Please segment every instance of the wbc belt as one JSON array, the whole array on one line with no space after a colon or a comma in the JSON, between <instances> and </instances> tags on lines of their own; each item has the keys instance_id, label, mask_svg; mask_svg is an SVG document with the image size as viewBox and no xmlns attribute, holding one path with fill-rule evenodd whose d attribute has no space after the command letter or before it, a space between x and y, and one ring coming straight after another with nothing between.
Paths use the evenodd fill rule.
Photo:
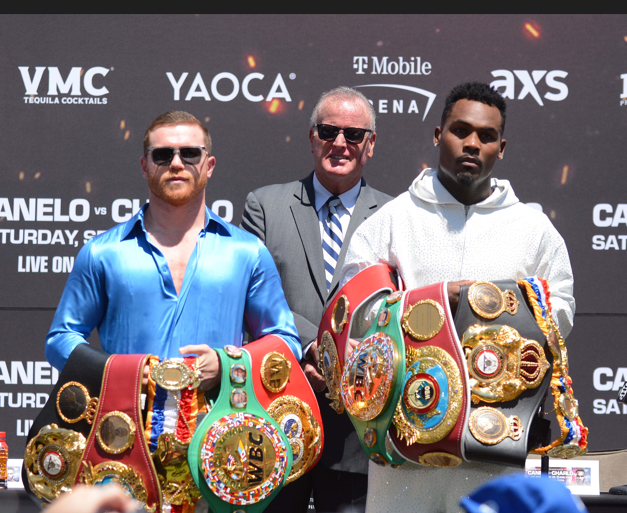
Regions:
<instances>
[{"instance_id":1,"label":"wbc belt","mask_svg":"<svg viewBox=\"0 0 627 513\"><path fill-rule=\"evenodd\" d=\"M261 405L255 393L251 356L247 350L232 346L217 350L222 371L219 395L213 407L199 425L191 441L188 452L188 462L195 482L214 513L238 511L253 513L262 511L274 497L285 483L291 471L293 459L290 439L283 429ZM278 384L278 379L271 384Z\"/></svg>"},{"instance_id":2,"label":"wbc belt","mask_svg":"<svg viewBox=\"0 0 627 513\"><path fill-rule=\"evenodd\" d=\"M319 366L327 384L328 391L326 395L331 401L331 407L338 413L344 413L344 407L340 393L340 384L349 348L347 343L351 330L354 315L367 300L381 293L389 293L397 290L394 278L394 270L386 265L378 264L369 267L359 273L338 291L323 314L318 333L318 340Z\"/></svg>"},{"instance_id":3,"label":"wbc belt","mask_svg":"<svg viewBox=\"0 0 627 513\"><path fill-rule=\"evenodd\" d=\"M468 460L481 461L510 466L523 467L530 448L530 436L533 421L550 385L553 357L545 347L547 340L528 306L528 300L514 280L504 280L492 282L476 282L470 286L462 286L455 319L455 324L467 361L471 399L469 419L463 435L464 451Z\"/></svg>"},{"instance_id":4,"label":"wbc belt","mask_svg":"<svg viewBox=\"0 0 627 513\"><path fill-rule=\"evenodd\" d=\"M389 430L396 450L404 457L413 462L433 466L444 467L457 466L465 458L462 443L462 435L467 418L469 402L465 361L453 322L448 301L447 282L407 291L403 298L402 326L406 353L406 364L401 382L402 396L396 407L394 418L394 429Z\"/></svg>"}]
</instances>

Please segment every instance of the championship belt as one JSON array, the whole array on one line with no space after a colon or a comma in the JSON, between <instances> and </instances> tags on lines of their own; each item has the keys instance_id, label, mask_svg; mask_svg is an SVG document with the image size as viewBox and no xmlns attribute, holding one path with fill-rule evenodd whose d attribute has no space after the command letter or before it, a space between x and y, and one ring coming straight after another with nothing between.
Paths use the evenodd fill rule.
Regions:
<instances>
[{"instance_id":1,"label":"championship belt","mask_svg":"<svg viewBox=\"0 0 627 513\"><path fill-rule=\"evenodd\" d=\"M217 350L222 370L220 392L214 406L198 426L189 446L188 455L189 466L195 482L214 513L242 511L249 513L261 512L284 485L291 471L293 459L290 439L282 428L262 406L256 396L253 375L253 370L250 353L245 349L229 345ZM272 379L271 386L279 383L280 379ZM269 376L279 378L270 371Z\"/></svg>"},{"instance_id":2,"label":"championship belt","mask_svg":"<svg viewBox=\"0 0 627 513\"><path fill-rule=\"evenodd\" d=\"M383 292L391 293L397 290L393 268L383 264L378 264L369 267L359 273L340 289L328 306L322 318L318 333L318 340L319 366L327 384L328 391L326 395L331 401L331 407L338 413L343 413L344 409L340 392L340 384L348 350L348 340L355 312L369 299Z\"/></svg>"},{"instance_id":3,"label":"championship belt","mask_svg":"<svg viewBox=\"0 0 627 513\"><path fill-rule=\"evenodd\" d=\"M456 326L467 362L471 399L470 414L464 434L464 451L468 460L488 462L503 465L523 467L531 444L532 424L551 384L551 371L553 357L547 347L547 338L529 307L529 295L524 294L516 281L507 280L494 282L478 281L470 286L462 286L455 321ZM542 423L537 421L534 428Z\"/></svg>"},{"instance_id":4,"label":"championship belt","mask_svg":"<svg viewBox=\"0 0 627 513\"><path fill-rule=\"evenodd\" d=\"M287 437L292 448L293 462L291 471L286 480L286 484L293 482L314 467L320 458L324 445L324 436L322 420L318 404L313 391L294 354L283 339L272 334L245 346L245 350L251 356L251 377L256 397L261 405L279 425ZM243 364L237 362L229 370L232 383L244 383L246 375L246 370Z\"/></svg>"},{"instance_id":5,"label":"championship belt","mask_svg":"<svg viewBox=\"0 0 627 513\"><path fill-rule=\"evenodd\" d=\"M402 396L396 405L394 420L395 429L390 430L391 439L397 451L405 458L415 463L439 467L449 467L458 465L465 459L462 435L468 414L467 374L464 357L456 334L448 301L447 283L443 282L406 292L403 299L401 320L406 352L406 364L401 381Z\"/></svg>"},{"instance_id":6,"label":"championship belt","mask_svg":"<svg viewBox=\"0 0 627 513\"><path fill-rule=\"evenodd\" d=\"M102 377L109 355L87 344L79 344L71 353L47 402L35 420L29 432L22 473L22 481L27 492L38 505L43 506L58 497L61 493L71 490L81 469L81 460L93 423L101 390Z\"/></svg>"},{"instance_id":7,"label":"championship belt","mask_svg":"<svg viewBox=\"0 0 627 513\"><path fill-rule=\"evenodd\" d=\"M356 430L363 448L370 460L381 466L391 465L396 467L406 461L395 451L388 434L389 429L402 389L402 367L405 360L405 348L400 330L401 297L402 293L397 291L387 297L380 307L377 318L364 338L348 358L342 374L340 386L342 402Z\"/></svg>"},{"instance_id":8,"label":"championship belt","mask_svg":"<svg viewBox=\"0 0 627 513\"><path fill-rule=\"evenodd\" d=\"M143 435L144 431L140 401L143 374L149 355L113 355L108 359L102 379L101 393L98 408L82 459L81 471L75 484L99 485L114 482L118 484L132 497L145 505L147 511L161 511L162 502L158 479L151 455Z\"/></svg>"}]
</instances>

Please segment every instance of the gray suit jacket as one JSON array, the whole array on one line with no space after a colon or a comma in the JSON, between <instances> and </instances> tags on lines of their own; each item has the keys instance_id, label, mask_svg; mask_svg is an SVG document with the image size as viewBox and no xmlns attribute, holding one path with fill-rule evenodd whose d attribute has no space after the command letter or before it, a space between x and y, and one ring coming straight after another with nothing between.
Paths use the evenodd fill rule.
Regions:
<instances>
[{"instance_id":1,"label":"gray suit jacket","mask_svg":"<svg viewBox=\"0 0 627 513\"><path fill-rule=\"evenodd\" d=\"M327 292L318 216L315 207L313 181L313 173L303 179L292 183L265 186L248 194L241 224L242 228L258 236L266 245L273 257L281 278L286 298L294 316L297 329L304 348L317 338L318 328L328 296ZM317 394L326 433L322 464L335 470L367 473L367 461L353 427L346 415L339 415L330 408L328 399L322 394ZM361 223L392 198L385 194L372 188L362 179L361 190L346 233L331 286L330 297L336 292L350 237Z\"/></svg>"}]
</instances>

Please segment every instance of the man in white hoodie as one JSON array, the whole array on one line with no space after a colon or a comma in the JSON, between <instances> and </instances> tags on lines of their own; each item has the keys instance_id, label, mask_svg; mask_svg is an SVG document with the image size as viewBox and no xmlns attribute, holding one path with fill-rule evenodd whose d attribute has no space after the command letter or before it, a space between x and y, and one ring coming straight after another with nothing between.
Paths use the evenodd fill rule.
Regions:
<instances>
[{"instance_id":1,"label":"man in white hoodie","mask_svg":"<svg viewBox=\"0 0 627 513\"><path fill-rule=\"evenodd\" d=\"M440 125L434 131L434 145L440 147L438 170L426 169L412 182L409 190L387 204L360 226L351 240L342 274L341 286L360 271L375 263L387 263L398 270L408 290L447 280L451 307L456 308L460 286L468 280L488 280L517 279L537 275L547 279L550 286L554 317L564 337L571 331L575 307L571 266L564 241L545 215L521 203L508 182L491 177L493 166L504 154L505 100L487 84L475 83L462 84L454 88L447 98ZM405 464L398 468L380 467L370 463L367 511L403 511L422 512L459 511L459 499L495 475L518 470L491 464L464 463L457 467L443 469Z\"/></svg>"}]
</instances>

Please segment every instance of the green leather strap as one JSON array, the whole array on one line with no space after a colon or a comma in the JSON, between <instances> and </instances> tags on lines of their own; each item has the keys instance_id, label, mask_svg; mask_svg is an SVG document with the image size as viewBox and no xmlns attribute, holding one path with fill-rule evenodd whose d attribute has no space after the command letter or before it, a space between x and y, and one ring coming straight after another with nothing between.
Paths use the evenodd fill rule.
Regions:
<instances>
[{"instance_id":1,"label":"green leather strap","mask_svg":"<svg viewBox=\"0 0 627 513\"><path fill-rule=\"evenodd\" d=\"M226 350L217 349L222 371L220 392L214 406L198 426L189 446L188 460L192 475L200 491L214 513L229 513L234 512L259 513L265 509L286 481L292 466L292 451L288 440L282 429L262 407L255 396L251 372L250 356L245 350L225 345ZM245 368L244 382L240 384L242 374L241 365ZM232 372L233 366L237 366L238 372Z\"/></svg>"}]
</instances>

